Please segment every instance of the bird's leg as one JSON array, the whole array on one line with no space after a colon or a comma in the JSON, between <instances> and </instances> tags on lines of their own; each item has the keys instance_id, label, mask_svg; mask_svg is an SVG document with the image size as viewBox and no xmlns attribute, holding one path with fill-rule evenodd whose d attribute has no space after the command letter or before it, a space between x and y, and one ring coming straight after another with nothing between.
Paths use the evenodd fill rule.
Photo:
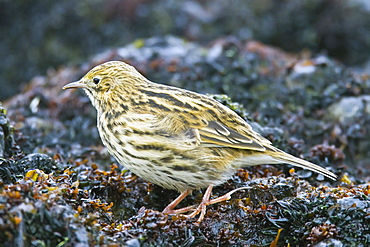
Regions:
<instances>
[{"instance_id":1,"label":"bird's leg","mask_svg":"<svg viewBox=\"0 0 370 247\"><path fill-rule=\"evenodd\" d=\"M204 218L206 211L206 206L224 201L231 199L231 195L237 191L245 189L249 189L252 187L243 187L235 189L225 194L224 195L214 199L208 199L210 198L213 187L213 185L209 185L203 197L202 201L194 212L189 215L190 218L194 217L198 214L200 213L200 216L197 221L198 223L202 221Z\"/></svg>"},{"instance_id":2,"label":"bird's leg","mask_svg":"<svg viewBox=\"0 0 370 247\"><path fill-rule=\"evenodd\" d=\"M213 185L209 185L205 193L204 194L203 198L201 202L195 211L189 215L189 219L190 218L194 217L200 213L201 213L199 218L198 218L197 222L201 222L204 218L206 211L206 206L209 205L209 198L210 198L213 187Z\"/></svg>"},{"instance_id":3,"label":"bird's leg","mask_svg":"<svg viewBox=\"0 0 370 247\"><path fill-rule=\"evenodd\" d=\"M194 217L200 213L200 215L197 221L198 223L202 221L204 218L206 211L206 207L209 205L217 203L231 199L231 195L237 191L245 189L249 189L252 187L243 187L235 189L221 196L214 199L210 199L211 193L212 193L213 185L209 185L203 197L201 202L195 210L195 211L188 215L189 219ZM186 196L190 194L192 190L187 190L183 192L173 201L162 211L162 213L171 214L179 214L187 212L195 208L195 205L190 206L179 209L174 209Z\"/></svg>"},{"instance_id":4,"label":"bird's leg","mask_svg":"<svg viewBox=\"0 0 370 247\"><path fill-rule=\"evenodd\" d=\"M186 196L190 194L192 190L188 189L183 192L173 201L162 211L162 213L171 214L178 214L190 211L192 209L196 206L193 206L195 205L186 207L179 209L174 209Z\"/></svg>"}]
</instances>

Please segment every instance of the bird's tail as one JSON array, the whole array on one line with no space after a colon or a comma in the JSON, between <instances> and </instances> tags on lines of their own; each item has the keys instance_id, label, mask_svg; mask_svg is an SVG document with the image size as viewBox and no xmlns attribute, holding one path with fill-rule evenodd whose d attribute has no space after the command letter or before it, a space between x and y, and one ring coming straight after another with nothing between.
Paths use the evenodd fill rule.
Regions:
<instances>
[{"instance_id":1,"label":"bird's tail","mask_svg":"<svg viewBox=\"0 0 370 247\"><path fill-rule=\"evenodd\" d=\"M337 176L333 173L322 167L312 163L299 158L295 157L280 150L276 150L278 151L272 156L276 159L282 162L282 163L286 163L295 166L310 170L314 172L316 172L325 176L333 180L337 180Z\"/></svg>"}]
</instances>

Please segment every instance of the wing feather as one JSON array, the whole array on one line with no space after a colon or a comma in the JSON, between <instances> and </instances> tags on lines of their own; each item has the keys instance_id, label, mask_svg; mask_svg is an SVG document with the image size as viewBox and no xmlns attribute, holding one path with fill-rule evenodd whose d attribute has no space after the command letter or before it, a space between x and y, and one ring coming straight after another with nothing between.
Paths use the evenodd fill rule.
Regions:
<instances>
[{"instance_id":1,"label":"wing feather","mask_svg":"<svg viewBox=\"0 0 370 247\"><path fill-rule=\"evenodd\" d=\"M201 143L212 144L219 146L230 147L235 148L256 150L259 151L265 151L266 149L263 144L263 137L260 137L261 141L259 143L259 139L254 136L249 137L227 127L220 123L216 121L210 121L207 126L202 127L198 129L200 139Z\"/></svg>"}]
</instances>

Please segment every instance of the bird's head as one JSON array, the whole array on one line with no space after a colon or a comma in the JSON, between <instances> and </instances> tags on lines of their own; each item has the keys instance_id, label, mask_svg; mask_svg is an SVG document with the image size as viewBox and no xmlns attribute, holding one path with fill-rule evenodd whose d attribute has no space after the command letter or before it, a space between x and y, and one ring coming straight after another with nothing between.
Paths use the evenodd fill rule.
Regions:
<instances>
[{"instance_id":1,"label":"bird's head","mask_svg":"<svg viewBox=\"0 0 370 247\"><path fill-rule=\"evenodd\" d=\"M111 98L113 93L116 92L123 94L126 93L129 95L131 90L140 84L144 83L148 80L143 76L132 66L120 61L110 61L97 66L92 69L84 76L78 81L70 83L64 86L63 89L78 88L82 88L87 94L91 100L94 106L97 107L98 102L107 102Z\"/></svg>"}]
</instances>

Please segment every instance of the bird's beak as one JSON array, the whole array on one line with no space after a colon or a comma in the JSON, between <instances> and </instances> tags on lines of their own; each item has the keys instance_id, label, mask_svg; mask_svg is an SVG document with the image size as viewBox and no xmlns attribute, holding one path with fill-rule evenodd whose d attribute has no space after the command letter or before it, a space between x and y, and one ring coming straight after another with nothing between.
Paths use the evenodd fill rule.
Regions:
<instances>
[{"instance_id":1,"label":"bird's beak","mask_svg":"<svg viewBox=\"0 0 370 247\"><path fill-rule=\"evenodd\" d=\"M62 87L64 88L61 89L79 88L85 88L86 86L80 79L79 81L73 82L70 83Z\"/></svg>"}]
</instances>

